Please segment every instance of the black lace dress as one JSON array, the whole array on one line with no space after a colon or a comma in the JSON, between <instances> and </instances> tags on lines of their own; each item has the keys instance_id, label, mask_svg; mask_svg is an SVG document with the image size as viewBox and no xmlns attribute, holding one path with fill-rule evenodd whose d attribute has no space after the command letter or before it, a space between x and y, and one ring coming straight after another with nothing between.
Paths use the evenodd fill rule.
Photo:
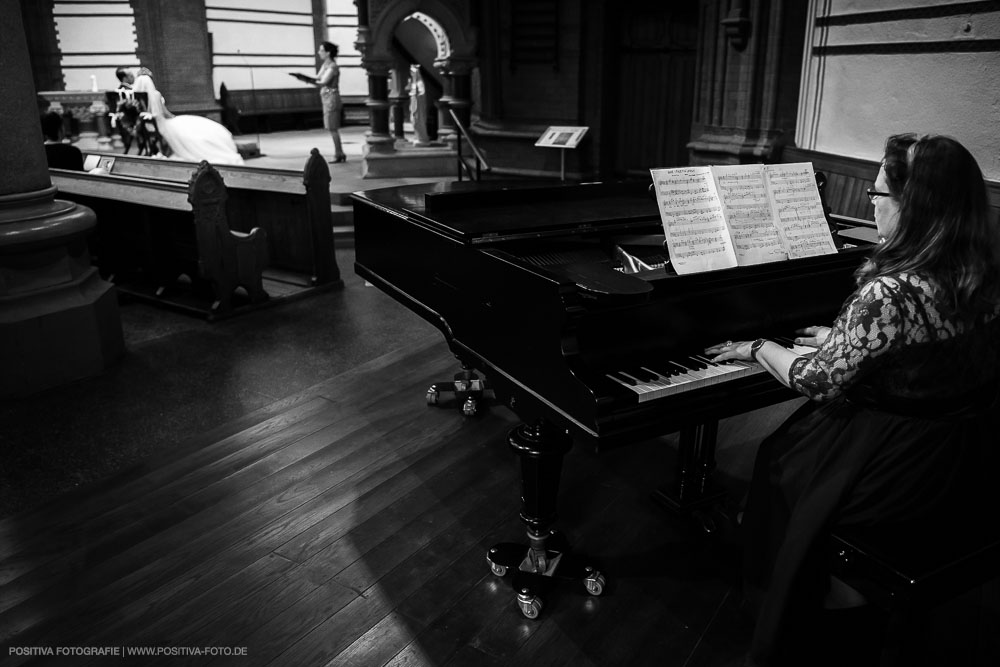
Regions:
<instances>
[{"instance_id":1,"label":"black lace dress","mask_svg":"<svg viewBox=\"0 0 1000 667\"><path fill-rule=\"evenodd\" d=\"M983 508L983 473L994 475L998 424L996 403L1000 355L1000 320L996 311L968 323L946 318L935 304L934 286L919 275L906 273L874 280L861 287L844 306L826 342L812 358L796 359L789 371L790 385L811 399L762 443L755 465L743 523L746 546L745 574L748 591L758 604L757 622L749 659L750 664L781 664L782 647L788 644L795 622L806 610L820 608L829 580L822 541L832 525L906 526L915 521L930 533L935 522L990 521L968 508Z\"/></svg>"}]
</instances>

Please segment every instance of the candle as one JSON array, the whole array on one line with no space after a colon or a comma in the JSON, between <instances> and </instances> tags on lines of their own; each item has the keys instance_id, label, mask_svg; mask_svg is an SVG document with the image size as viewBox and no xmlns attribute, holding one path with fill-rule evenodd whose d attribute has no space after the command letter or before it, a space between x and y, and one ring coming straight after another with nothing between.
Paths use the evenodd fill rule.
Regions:
<instances>
[{"instance_id":1,"label":"candle","mask_svg":"<svg viewBox=\"0 0 1000 667\"><path fill-rule=\"evenodd\" d=\"M98 89L97 79L96 75L91 75L92 91L97 93Z\"/></svg>"}]
</instances>

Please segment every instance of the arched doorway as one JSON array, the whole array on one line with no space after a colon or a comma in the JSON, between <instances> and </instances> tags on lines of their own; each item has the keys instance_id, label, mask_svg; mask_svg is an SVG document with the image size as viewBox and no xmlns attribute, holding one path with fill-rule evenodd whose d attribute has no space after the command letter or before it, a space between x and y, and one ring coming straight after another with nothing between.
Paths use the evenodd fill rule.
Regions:
<instances>
[{"instance_id":1,"label":"arched doorway","mask_svg":"<svg viewBox=\"0 0 1000 667\"><path fill-rule=\"evenodd\" d=\"M440 108L440 101L447 86L446 78L434 64L447 61L451 54L451 47L447 34L437 21L423 12L415 12L402 20L395 28L393 38L393 48L399 58L400 66L394 69L389 99L393 102L393 132L397 139L402 138L401 127L404 116L413 124L414 143L421 144L437 139L441 113L447 111Z\"/></svg>"},{"instance_id":2,"label":"arched doorway","mask_svg":"<svg viewBox=\"0 0 1000 667\"><path fill-rule=\"evenodd\" d=\"M436 112L438 139L451 142L455 138L455 129L448 109L452 110L467 126L471 104L471 72L475 65L475 41L468 11L436 0L405 0L386 7L370 20L368 42L365 46L362 61L369 78L369 107L372 111L372 125L368 140L371 150L391 151L394 138L389 132L390 104L400 105L402 101L402 81L409 82L409 67L416 63L427 80L440 88ZM393 97L390 101L390 79Z\"/></svg>"}]
</instances>

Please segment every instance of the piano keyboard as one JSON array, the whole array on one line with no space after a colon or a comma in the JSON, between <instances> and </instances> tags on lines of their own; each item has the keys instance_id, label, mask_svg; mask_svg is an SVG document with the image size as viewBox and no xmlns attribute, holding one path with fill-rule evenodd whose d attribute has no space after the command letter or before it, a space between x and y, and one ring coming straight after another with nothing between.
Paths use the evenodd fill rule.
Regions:
<instances>
[{"instance_id":1,"label":"piano keyboard","mask_svg":"<svg viewBox=\"0 0 1000 667\"><path fill-rule=\"evenodd\" d=\"M704 355L695 354L680 358L607 373L608 378L637 394L639 403L689 391L739 378L768 372L758 362L733 360L714 362ZM817 350L813 347L796 344L790 339L771 339L799 355L809 355Z\"/></svg>"}]
</instances>

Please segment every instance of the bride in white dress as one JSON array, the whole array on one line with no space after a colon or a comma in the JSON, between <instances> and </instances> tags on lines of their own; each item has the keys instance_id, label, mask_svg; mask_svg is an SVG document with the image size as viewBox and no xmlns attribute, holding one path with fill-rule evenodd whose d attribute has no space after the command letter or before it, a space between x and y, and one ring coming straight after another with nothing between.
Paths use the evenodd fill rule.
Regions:
<instances>
[{"instance_id":1,"label":"bride in white dress","mask_svg":"<svg viewBox=\"0 0 1000 667\"><path fill-rule=\"evenodd\" d=\"M231 134L223 125L204 117L195 115L174 115L167 110L162 95L156 88L150 76L142 74L135 78L133 85L133 92L146 92L148 97L149 113L155 118L161 138L168 144L172 152L171 158L184 161L199 162L203 160L213 164L239 165L244 163Z\"/></svg>"}]
</instances>

